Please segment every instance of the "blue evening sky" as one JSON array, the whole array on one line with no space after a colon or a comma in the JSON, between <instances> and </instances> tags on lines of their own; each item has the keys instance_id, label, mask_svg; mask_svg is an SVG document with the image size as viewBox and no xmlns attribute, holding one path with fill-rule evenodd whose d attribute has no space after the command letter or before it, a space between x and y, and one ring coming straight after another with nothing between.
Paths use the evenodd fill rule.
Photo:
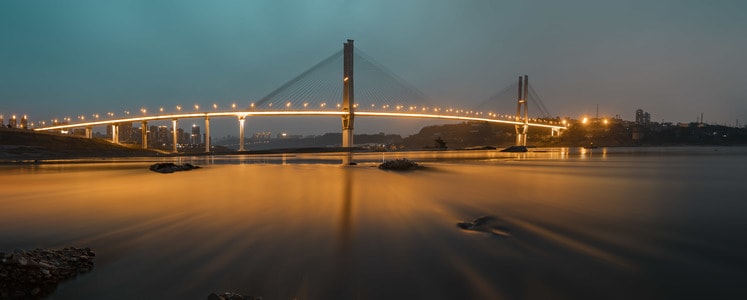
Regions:
<instances>
[{"instance_id":1,"label":"blue evening sky","mask_svg":"<svg viewBox=\"0 0 747 300\"><path fill-rule=\"evenodd\" d=\"M553 115L577 118L594 114L598 104L601 116L618 116L631 121L638 107L650 113L654 121L692 122L703 113L706 122L731 125L747 122L747 1L645 0L618 1L550 0L409 0L349 1L333 0L295 1L273 0L239 1L156 0L130 1L19 1L1 0L0 5L0 112L7 120L10 114L28 114L33 121L116 111L194 106L231 105L247 106L339 49L348 37L367 54L433 99L433 103L477 105L526 73ZM248 120L247 131L283 131L305 134L339 131L340 121L331 117L308 120L280 119ZM426 122L407 120L357 120L356 132L413 134ZM235 120L216 122L217 135L234 134Z\"/></svg>"}]
</instances>

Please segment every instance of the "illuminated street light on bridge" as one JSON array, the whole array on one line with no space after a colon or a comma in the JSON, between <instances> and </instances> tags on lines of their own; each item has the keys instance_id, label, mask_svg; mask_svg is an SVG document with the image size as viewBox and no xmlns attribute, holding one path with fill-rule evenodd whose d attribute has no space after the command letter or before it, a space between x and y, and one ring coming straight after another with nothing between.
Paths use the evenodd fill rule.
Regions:
<instances>
[{"instance_id":1,"label":"illuminated street light on bridge","mask_svg":"<svg viewBox=\"0 0 747 300\"><path fill-rule=\"evenodd\" d=\"M308 103L304 103L303 105L305 109L306 108L308 107Z\"/></svg>"},{"instance_id":2,"label":"illuminated street light on bridge","mask_svg":"<svg viewBox=\"0 0 747 300\"><path fill-rule=\"evenodd\" d=\"M160 107L159 110L160 113L163 113L164 112L164 108L162 107Z\"/></svg>"},{"instance_id":3,"label":"illuminated street light on bridge","mask_svg":"<svg viewBox=\"0 0 747 300\"><path fill-rule=\"evenodd\" d=\"M179 113L180 112L182 108L179 104L178 106L177 104L176 109Z\"/></svg>"},{"instance_id":4,"label":"illuminated street light on bridge","mask_svg":"<svg viewBox=\"0 0 747 300\"><path fill-rule=\"evenodd\" d=\"M251 102L253 103L250 103L250 108L253 109L255 108L255 103Z\"/></svg>"},{"instance_id":5,"label":"illuminated street light on bridge","mask_svg":"<svg viewBox=\"0 0 747 300\"><path fill-rule=\"evenodd\" d=\"M236 108L236 103L232 103L231 108L232 106L232 110L235 110Z\"/></svg>"},{"instance_id":6,"label":"illuminated street light on bridge","mask_svg":"<svg viewBox=\"0 0 747 300\"><path fill-rule=\"evenodd\" d=\"M286 104L286 108L290 108L291 104L291 102L287 102Z\"/></svg>"},{"instance_id":7,"label":"illuminated street light on bridge","mask_svg":"<svg viewBox=\"0 0 747 300\"><path fill-rule=\"evenodd\" d=\"M199 112L199 106L200 105L196 104L194 106L196 112Z\"/></svg>"},{"instance_id":8,"label":"illuminated street light on bridge","mask_svg":"<svg viewBox=\"0 0 747 300\"><path fill-rule=\"evenodd\" d=\"M145 108L141 108L141 112L145 115L147 113L147 109Z\"/></svg>"},{"instance_id":9,"label":"illuminated street light on bridge","mask_svg":"<svg viewBox=\"0 0 747 300\"><path fill-rule=\"evenodd\" d=\"M213 105L213 109L216 110L217 110L217 106L218 108L217 104L214 103Z\"/></svg>"}]
</instances>

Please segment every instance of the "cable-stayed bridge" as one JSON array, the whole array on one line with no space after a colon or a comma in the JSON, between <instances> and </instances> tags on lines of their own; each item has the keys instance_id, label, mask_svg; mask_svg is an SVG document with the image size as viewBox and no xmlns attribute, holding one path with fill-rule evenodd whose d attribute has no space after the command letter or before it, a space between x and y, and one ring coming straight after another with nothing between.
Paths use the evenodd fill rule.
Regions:
<instances>
[{"instance_id":1,"label":"cable-stayed bridge","mask_svg":"<svg viewBox=\"0 0 747 300\"><path fill-rule=\"evenodd\" d=\"M358 117L411 118L457 120L512 124L516 127L516 146L525 146L529 127L549 129L555 136L566 126L558 121L549 118L549 112L528 81L528 76L519 77L518 84L512 84L479 105L470 109L431 104L425 95L376 62L368 55L353 47L353 40L348 40L341 51L333 54L257 101L245 107L232 106L229 110L200 110L196 104L194 113L178 107L174 112L149 112L143 109L141 115L119 117L109 113L108 118L88 121L82 119L74 123L60 123L34 128L38 131L68 130L78 128L85 128L86 136L91 138L95 126L112 126L112 142L119 143L118 126L122 124L140 122L142 126L142 148L148 148L147 124L151 121L172 120L173 141L177 141L178 122L183 119L205 119L205 151L210 153L210 118L237 118L239 125L239 151L244 151L244 124L246 118L266 116L324 116L341 118L343 135L342 146L347 149L353 146L354 119ZM501 114L494 109L498 104L517 103L517 114ZM528 104L533 103L533 111L538 117L530 118L528 114ZM177 142L172 142L173 152L177 152Z\"/></svg>"}]
</instances>

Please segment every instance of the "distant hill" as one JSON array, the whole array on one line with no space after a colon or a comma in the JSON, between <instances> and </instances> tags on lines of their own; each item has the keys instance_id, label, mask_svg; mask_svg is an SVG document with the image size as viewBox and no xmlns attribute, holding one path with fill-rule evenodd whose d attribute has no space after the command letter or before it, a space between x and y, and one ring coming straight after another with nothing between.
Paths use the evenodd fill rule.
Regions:
<instances>
[{"instance_id":1,"label":"distant hill","mask_svg":"<svg viewBox=\"0 0 747 300\"><path fill-rule=\"evenodd\" d=\"M37 132L27 130L0 128L0 161L36 160L55 159L77 158L110 157L151 156L158 156L158 152L122 145L115 144L101 139L90 139L72 136Z\"/></svg>"},{"instance_id":2,"label":"distant hill","mask_svg":"<svg viewBox=\"0 0 747 300\"><path fill-rule=\"evenodd\" d=\"M448 124L427 126L422 128L418 133L404 138L404 144L406 149L417 149L438 148L436 140L440 139L448 149L463 149L463 148L484 146L505 147L513 145L515 139L513 125L499 124L484 122L464 122L456 124Z\"/></svg>"}]
</instances>

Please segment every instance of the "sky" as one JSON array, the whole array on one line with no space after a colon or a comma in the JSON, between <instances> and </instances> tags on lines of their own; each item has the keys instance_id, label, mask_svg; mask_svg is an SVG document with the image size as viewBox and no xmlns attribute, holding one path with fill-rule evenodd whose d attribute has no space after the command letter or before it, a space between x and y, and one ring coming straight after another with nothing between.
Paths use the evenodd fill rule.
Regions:
<instances>
[{"instance_id":1,"label":"sky","mask_svg":"<svg viewBox=\"0 0 747 300\"><path fill-rule=\"evenodd\" d=\"M634 120L636 108L645 110L657 122L695 122L702 112L706 123L731 125L747 123L747 1L645 0L618 1L572 0L460 0L382 0L372 1L305 0L207 1L185 0L104 1L19 1L1 0L0 5L0 115L25 114L33 121L98 113L164 109L187 105L247 106L340 49L347 39L355 39L355 46L438 104L471 107L483 102L525 74L553 116L577 118L595 115L598 104L600 116ZM267 131L312 134L340 131L340 119L319 117L308 119L268 118L247 120L247 132ZM435 121L356 119L356 132L414 134L422 127ZM217 135L237 134L236 120L217 120L211 124ZM509 114L516 104L507 103Z\"/></svg>"}]
</instances>

